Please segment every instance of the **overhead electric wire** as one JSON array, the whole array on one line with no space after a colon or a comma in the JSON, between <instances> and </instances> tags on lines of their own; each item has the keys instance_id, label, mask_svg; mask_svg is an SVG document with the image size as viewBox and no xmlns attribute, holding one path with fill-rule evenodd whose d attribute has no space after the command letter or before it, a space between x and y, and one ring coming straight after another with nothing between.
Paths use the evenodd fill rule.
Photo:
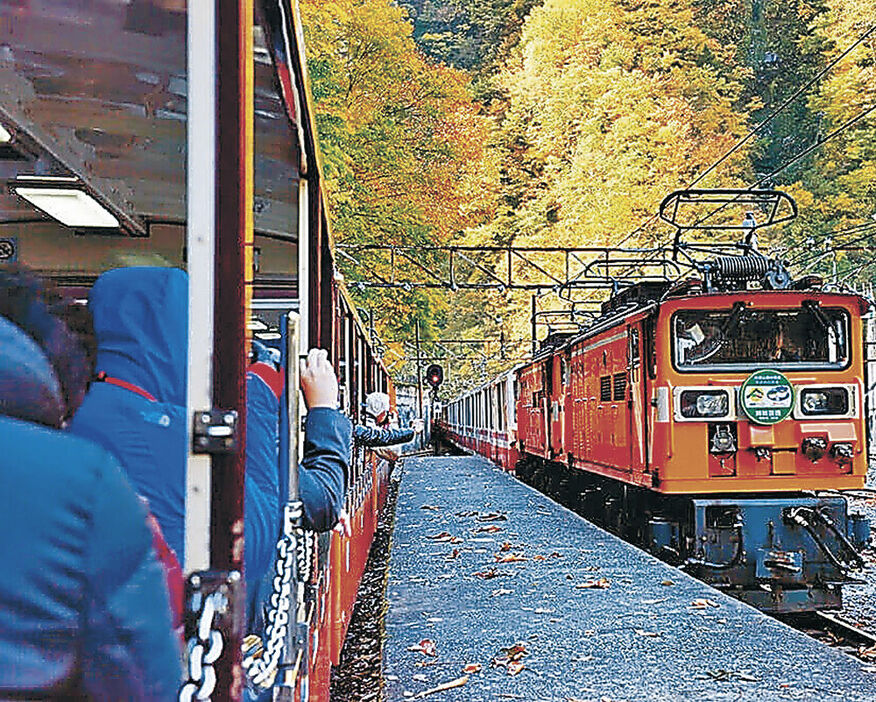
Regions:
<instances>
[{"instance_id":1,"label":"overhead electric wire","mask_svg":"<svg viewBox=\"0 0 876 702\"><path fill-rule=\"evenodd\" d=\"M876 31L876 25L873 25L839 55L810 80L791 95L784 102L753 128L742 138L736 142L733 146L693 180L685 189L689 189L698 183L746 143L808 89L822 78L835 66L867 38ZM621 246L657 218L658 214L653 214L635 229L618 242L617 246Z\"/></svg>"},{"instance_id":2,"label":"overhead electric wire","mask_svg":"<svg viewBox=\"0 0 876 702\"><path fill-rule=\"evenodd\" d=\"M876 235L876 231L846 242L842 242L828 247L824 250L820 250L814 253L807 251L788 262L788 265L803 265L824 254L838 252L836 251L846 250L853 245L870 239ZM876 229L876 221L874 223L867 225L867 229ZM858 232L866 230L862 228L857 230Z\"/></svg>"},{"instance_id":3,"label":"overhead electric wire","mask_svg":"<svg viewBox=\"0 0 876 702\"><path fill-rule=\"evenodd\" d=\"M852 44L808 82L802 86L790 96L779 106L735 144L723 155L694 180L687 188L692 187L733 154L759 131L768 124L802 94L823 77L838 63L876 30L876 25L873 25Z\"/></svg>"},{"instance_id":4,"label":"overhead electric wire","mask_svg":"<svg viewBox=\"0 0 876 702\"><path fill-rule=\"evenodd\" d=\"M789 97L690 183L685 189L692 188L740 148L811 87L823 78L826 74L872 34L876 31L876 25L872 25L839 55ZM746 190L752 190L790 167L832 138L838 135L862 119L876 108L876 105L872 105L822 139L818 140L777 169L749 186ZM659 216L655 212L636 228L620 240L615 246L620 247L645 228ZM694 226L698 225L729 205L728 201L695 222ZM591 299L595 293L591 293L585 300Z\"/></svg>"},{"instance_id":5,"label":"overhead electric wire","mask_svg":"<svg viewBox=\"0 0 876 702\"><path fill-rule=\"evenodd\" d=\"M831 139L837 136L858 122L876 109L876 103L867 108L823 138L818 139L809 146L774 171L762 177L745 189L751 191L790 167ZM686 229L694 228L724 209L738 199L738 194L733 200L729 200L700 218Z\"/></svg>"}]
</instances>

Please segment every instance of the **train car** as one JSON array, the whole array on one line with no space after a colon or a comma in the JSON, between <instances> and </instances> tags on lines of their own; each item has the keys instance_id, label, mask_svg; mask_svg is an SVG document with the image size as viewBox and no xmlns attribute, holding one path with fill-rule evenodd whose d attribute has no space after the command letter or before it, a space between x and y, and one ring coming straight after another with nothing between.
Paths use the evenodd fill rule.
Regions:
<instances>
[{"instance_id":1,"label":"train car","mask_svg":"<svg viewBox=\"0 0 876 702\"><path fill-rule=\"evenodd\" d=\"M517 379L513 369L503 373L488 383L466 394L443 406L437 423L443 438L465 448L470 449L485 456L506 470L512 471L520 456L517 439L518 435L518 416L514 402Z\"/></svg>"},{"instance_id":2,"label":"train car","mask_svg":"<svg viewBox=\"0 0 876 702\"><path fill-rule=\"evenodd\" d=\"M608 526L765 611L784 613L841 606L841 586L860 563L858 551L869 539L867 524L860 515L850 515L840 491L863 487L867 471L864 371L863 318L870 303L858 295L824 291L815 277L792 283L776 263L753 251L744 255L719 257L708 264L709 277L674 282L647 282L631 286L604 302L601 316L579 335L555 339L516 371L517 444L523 460L514 467L526 479L560 492ZM474 438L482 437L484 413L474 413L474 426L459 425L459 412L448 414L446 432L486 455L494 455Z\"/></svg>"},{"instance_id":3,"label":"train car","mask_svg":"<svg viewBox=\"0 0 876 702\"><path fill-rule=\"evenodd\" d=\"M200 397L189 393L190 413L215 405L244 414L246 349L251 335L277 345L289 312L300 315L300 338L290 340L290 370L298 366L295 357L311 347L328 348L340 382L342 406L354 422L361 419L365 394L379 389L395 397L391 380L335 271L298 14L289 1L188 3L171 0L44 0L0 5L0 39L4 58L0 81L0 262L24 264L84 301L91 283L105 270L126 265L168 265L187 269L190 277L190 377L207 389ZM353 461L346 499L353 534L289 534L301 557L277 619L291 622L241 647L243 610L232 608L211 624L225 640L222 655L202 665L192 658L180 699L239 699L243 689L242 658L257 660L262 686L281 686L289 699L329 700L330 667L338 661L379 514L386 500L389 467L370 452L359 451ZM232 455L189 456L190 489L194 465L208 464L201 475L214 474L198 505L201 523L187 510L186 571L190 573L190 602L207 602L210 587L233 596L242 562L241 544L243 442ZM199 609L194 608L187 624L190 654L199 648ZM300 423L293 419L286 443L295 446ZM229 359L212 374L214 359Z\"/></svg>"}]
</instances>

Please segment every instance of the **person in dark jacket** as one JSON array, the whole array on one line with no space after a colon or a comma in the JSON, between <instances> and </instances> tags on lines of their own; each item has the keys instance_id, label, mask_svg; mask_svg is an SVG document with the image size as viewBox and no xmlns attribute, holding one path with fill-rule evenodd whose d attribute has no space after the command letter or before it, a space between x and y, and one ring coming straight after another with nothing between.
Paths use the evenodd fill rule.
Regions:
<instances>
[{"instance_id":1,"label":"person in dark jacket","mask_svg":"<svg viewBox=\"0 0 876 702\"><path fill-rule=\"evenodd\" d=\"M97 346L96 379L71 424L72 432L96 441L116 455L128 473L135 489L146 498L172 549L183 559L185 466L186 459L187 277L183 271L170 268L135 267L112 270L98 278L89 297ZM256 372L247 376L247 463L245 487L245 566L247 582L254 587L271 563L286 492L280 487L276 451L277 392ZM310 528L330 529L337 517L336 501L342 500L350 430L336 411L328 417L308 416L301 474L301 494ZM345 451L339 453L336 445L346 442ZM272 460L258 459L269 450Z\"/></svg>"},{"instance_id":2,"label":"person in dark jacket","mask_svg":"<svg viewBox=\"0 0 876 702\"><path fill-rule=\"evenodd\" d=\"M386 393L378 392L372 392L366 397L365 408L366 424L357 424L354 429L353 440L357 445L372 448L387 447L407 443L413 439L415 435L423 430L423 420L415 419L411 427L404 429L391 426L390 399ZM381 454L390 460L395 460L399 457L396 452Z\"/></svg>"},{"instance_id":3,"label":"person in dark jacket","mask_svg":"<svg viewBox=\"0 0 876 702\"><path fill-rule=\"evenodd\" d=\"M0 617L0 698L32 699L173 700L181 679L179 640L173 634L164 576L153 549L145 511L114 458L99 446L58 429L84 396L86 376L84 357L73 336L51 312L35 278L26 274L0 273L0 470Z\"/></svg>"}]
</instances>

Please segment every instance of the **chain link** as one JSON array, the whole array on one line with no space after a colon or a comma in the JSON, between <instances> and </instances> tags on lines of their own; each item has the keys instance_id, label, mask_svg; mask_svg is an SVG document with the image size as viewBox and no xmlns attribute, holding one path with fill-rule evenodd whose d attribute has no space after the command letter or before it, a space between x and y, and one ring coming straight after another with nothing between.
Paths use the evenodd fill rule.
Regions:
<instances>
[{"instance_id":1,"label":"chain link","mask_svg":"<svg viewBox=\"0 0 876 702\"><path fill-rule=\"evenodd\" d=\"M213 665L219 658L224 647L224 642L221 632L213 628L216 616L225 611L228 603L226 596L220 591L214 592L206 597L199 591L194 594L193 600L196 610L202 606L199 616L196 635L187 640L187 682L181 687L178 697L179 702L186 702L210 700L216 684L216 672Z\"/></svg>"},{"instance_id":2,"label":"chain link","mask_svg":"<svg viewBox=\"0 0 876 702\"><path fill-rule=\"evenodd\" d=\"M296 528L300 523L303 515L301 502L290 502L284 507L283 531L276 548L275 572L272 582L272 593L270 597L270 606L266 619L266 632L267 643L260 658L249 657L243 660L243 666L251 683L256 686L266 689L272 685L281 658L290 621L290 614L292 610L292 580L298 547L301 530Z\"/></svg>"}]
</instances>

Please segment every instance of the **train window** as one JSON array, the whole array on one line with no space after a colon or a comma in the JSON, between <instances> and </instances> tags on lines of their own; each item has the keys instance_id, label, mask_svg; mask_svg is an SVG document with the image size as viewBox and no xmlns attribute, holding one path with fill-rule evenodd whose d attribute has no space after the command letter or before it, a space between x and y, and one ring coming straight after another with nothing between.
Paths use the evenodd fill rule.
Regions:
<instances>
[{"instance_id":1,"label":"train window","mask_svg":"<svg viewBox=\"0 0 876 702\"><path fill-rule=\"evenodd\" d=\"M612 381L611 376L602 376L600 379L600 402L609 402L612 398Z\"/></svg>"},{"instance_id":2,"label":"train window","mask_svg":"<svg viewBox=\"0 0 876 702\"><path fill-rule=\"evenodd\" d=\"M618 373L613 376L613 401L622 401L626 399L626 389L627 385L626 372Z\"/></svg>"},{"instance_id":3,"label":"train window","mask_svg":"<svg viewBox=\"0 0 876 702\"><path fill-rule=\"evenodd\" d=\"M748 308L739 303L731 309L715 310L686 310L677 312L673 318L673 360L678 369L713 370L767 367L788 368L843 368L849 361L849 314L842 309L822 309L815 301L806 301L801 307L769 310Z\"/></svg>"},{"instance_id":4,"label":"train window","mask_svg":"<svg viewBox=\"0 0 876 702\"><path fill-rule=\"evenodd\" d=\"M560 357L560 374L561 388L559 388L560 392L564 388L568 386L570 375L569 369L570 369L569 363L565 357Z\"/></svg>"},{"instance_id":5,"label":"train window","mask_svg":"<svg viewBox=\"0 0 876 702\"><path fill-rule=\"evenodd\" d=\"M640 361L639 329L635 328L630 328L629 331L630 359L631 365L638 365Z\"/></svg>"}]
</instances>

